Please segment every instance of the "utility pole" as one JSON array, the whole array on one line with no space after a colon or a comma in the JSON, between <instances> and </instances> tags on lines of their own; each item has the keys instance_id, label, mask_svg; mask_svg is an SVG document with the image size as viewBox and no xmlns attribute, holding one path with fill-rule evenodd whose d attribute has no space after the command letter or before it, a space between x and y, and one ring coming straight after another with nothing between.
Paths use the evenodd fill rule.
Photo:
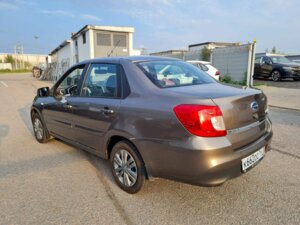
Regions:
<instances>
[{"instance_id":1,"label":"utility pole","mask_svg":"<svg viewBox=\"0 0 300 225\"><path fill-rule=\"evenodd\" d=\"M23 56L24 50L23 46L19 41L14 47L14 51L16 58L16 69L17 69L20 68L18 69L24 68L24 63Z\"/></svg>"},{"instance_id":2,"label":"utility pole","mask_svg":"<svg viewBox=\"0 0 300 225\"><path fill-rule=\"evenodd\" d=\"M15 64L15 69L17 70L18 69L17 60L17 49L15 44L14 46L14 50Z\"/></svg>"},{"instance_id":3,"label":"utility pole","mask_svg":"<svg viewBox=\"0 0 300 225\"><path fill-rule=\"evenodd\" d=\"M39 55L36 55L36 66L40 65L39 64ZM35 39L37 44L35 45L38 46L38 42L39 36L35 35L34 38Z\"/></svg>"}]
</instances>

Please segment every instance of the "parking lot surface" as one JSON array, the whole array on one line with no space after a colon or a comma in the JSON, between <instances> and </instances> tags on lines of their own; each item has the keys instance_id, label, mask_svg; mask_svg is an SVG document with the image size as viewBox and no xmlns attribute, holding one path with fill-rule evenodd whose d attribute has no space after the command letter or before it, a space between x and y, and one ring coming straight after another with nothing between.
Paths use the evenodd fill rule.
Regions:
<instances>
[{"instance_id":1,"label":"parking lot surface","mask_svg":"<svg viewBox=\"0 0 300 225\"><path fill-rule=\"evenodd\" d=\"M267 94L268 98L268 103L270 106L274 106L278 108L295 109L299 111L300 111L300 102L299 98L300 94L300 81L294 81L291 79L286 79L279 82L274 82L270 80L265 79L261 79L257 80L258 79L254 80L254 84L263 84L259 86L256 87L261 89Z\"/></svg>"},{"instance_id":2,"label":"parking lot surface","mask_svg":"<svg viewBox=\"0 0 300 225\"><path fill-rule=\"evenodd\" d=\"M271 87L285 88L294 89L300 89L300 81L295 81L292 79L286 79L276 82L275 82L270 79L257 78L254 80L254 84L260 84L265 85Z\"/></svg>"},{"instance_id":3,"label":"parking lot surface","mask_svg":"<svg viewBox=\"0 0 300 225\"><path fill-rule=\"evenodd\" d=\"M299 138L300 128L300 112L291 110L271 108L270 115L273 122L274 136L272 150L267 154L265 159L249 172L218 187L210 188L194 186L161 179L146 183L143 189L135 195L129 195L118 188L114 182L106 161L54 139L45 144L40 144L34 139L29 112L35 89L50 84L35 79L28 75L0 75L0 224L175 224L300 224L300 142Z\"/></svg>"}]
</instances>

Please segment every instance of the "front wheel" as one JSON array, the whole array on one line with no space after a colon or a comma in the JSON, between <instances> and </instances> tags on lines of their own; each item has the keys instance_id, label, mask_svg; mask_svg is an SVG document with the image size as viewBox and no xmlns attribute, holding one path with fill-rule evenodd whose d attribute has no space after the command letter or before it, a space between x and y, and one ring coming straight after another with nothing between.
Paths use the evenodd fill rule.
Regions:
<instances>
[{"instance_id":1,"label":"front wheel","mask_svg":"<svg viewBox=\"0 0 300 225\"><path fill-rule=\"evenodd\" d=\"M142 159L140 155L136 149L130 142L126 141L120 141L113 147L110 159L112 173L115 180L119 187L125 191L131 194L138 192L142 187L145 180L145 172L144 165Z\"/></svg>"},{"instance_id":2,"label":"front wheel","mask_svg":"<svg viewBox=\"0 0 300 225\"><path fill-rule=\"evenodd\" d=\"M293 80L296 81L300 81L300 77L294 77Z\"/></svg>"},{"instance_id":3,"label":"front wheel","mask_svg":"<svg viewBox=\"0 0 300 225\"><path fill-rule=\"evenodd\" d=\"M280 81L281 79L281 74L278 70L274 70L271 75L272 80L276 82Z\"/></svg>"},{"instance_id":4,"label":"front wheel","mask_svg":"<svg viewBox=\"0 0 300 225\"><path fill-rule=\"evenodd\" d=\"M50 138L50 136L40 117L36 112L32 117L32 121L34 133L35 137L38 142L43 143L47 142Z\"/></svg>"}]
</instances>

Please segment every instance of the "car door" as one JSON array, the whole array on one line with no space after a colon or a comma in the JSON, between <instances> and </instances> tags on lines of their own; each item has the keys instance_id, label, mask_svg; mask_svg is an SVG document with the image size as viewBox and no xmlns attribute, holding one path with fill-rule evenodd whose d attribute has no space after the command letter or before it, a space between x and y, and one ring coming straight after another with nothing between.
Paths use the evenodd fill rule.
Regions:
<instances>
[{"instance_id":1,"label":"car door","mask_svg":"<svg viewBox=\"0 0 300 225\"><path fill-rule=\"evenodd\" d=\"M65 73L60 80L56 83L52 89L51 95L48 99L48 101L44 103L43 114L47 127L52 134L56 136L65 138L69 140L74 140L74 133L72 129L73 113L72 105L69 103L73 103L77 97L79 93L79 88L81 80L84 74L85 64L81 64L72 68Z\"/></svg>"},{"instance_id":2,"label":"car door","mask_svg":"<svg viewBox=\"0 0 300 225\"><path fill-rule=\"evenodd\" d=\"M72 104L74 116L74 131L77 142L93 151L100 151L102 147L104 136L113 125L118 117L120 102L120 96L121 92L120 85L120 72L119 65L116 64L100 63L90 65L82 85L80 96L76 99L76 103Z\"/></svg>"},{"instance_id":3,"label":"car door","mask_svg":"<svg viewBox=\"0 0 300 225\"><path fill-rule=\"evenodd\" d=\"M254 72L255 75L262 75L261 68L261 63L262 57L259 57L255 59Z\"/></svg>"},{"instance_id":4,"label":"car door","mask_svg":"<svg viewBox=\"0 0 300 225\"><path fill-rule=\"evenodd\" d=\"M265 76L269 76L270 72L271 74L272 68L272 63L270 58L265 56L265 57L262 58L261 69L261 73Z\"/></svg>"}]
</instances>

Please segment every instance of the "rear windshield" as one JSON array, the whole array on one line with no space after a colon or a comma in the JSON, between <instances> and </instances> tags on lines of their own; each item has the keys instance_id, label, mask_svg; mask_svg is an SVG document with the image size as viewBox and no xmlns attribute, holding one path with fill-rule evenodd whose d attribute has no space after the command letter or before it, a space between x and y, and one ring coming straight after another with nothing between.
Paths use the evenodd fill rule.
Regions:
<instances>
[{"instance_id":1,"label":"rear windshield","mask_svg":"<svg viewBox=\"0 0 300 225\"><path fill-rule=\"evenodd\" d=\"M217 82L207 74L191 64L180 61L169 61L152 61L142 62L136 63L138 66L153 83L157 86L161 88L172 87L178 87L183 86L203 84L212 83Z\"/></svg>"}]
</instances>

